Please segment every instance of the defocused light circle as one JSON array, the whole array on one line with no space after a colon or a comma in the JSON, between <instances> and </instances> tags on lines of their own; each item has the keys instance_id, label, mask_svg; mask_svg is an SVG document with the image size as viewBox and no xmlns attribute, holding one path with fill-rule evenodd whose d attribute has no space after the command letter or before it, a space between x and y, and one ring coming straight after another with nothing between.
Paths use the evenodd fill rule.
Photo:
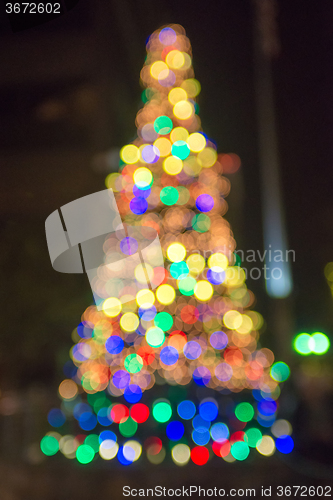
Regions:
<instances>
[{"instance_id":1,"label":"defocused light circle","mask_svg":"<svg viewBox=\"0 0 333 500\"><path fill-rule=\"evenodd\" d=\"M278 451L284 454L287 454L291 453L294 447L294 444L293 440L290 436L286 435L287 436L280 436L280 437L276 439L275 444Z\"/></svg>"},{"instance_id":2,"label":"defocused light circle","mask_svg":"<svg viewBox=\"0 0 333 500\"><path fill-rule=\"evenodd\" d=\"M287 380L289 378L290 372L288 365L283 362L277 362L272 365L270 372L270 374L273 379L274 380L278 382L283 382Z\"/></svg>"},{"instance_id":3,"label":"defocused light circle","mask_svg":"<svg viewBox=\"0 0 333 500\"><path fill-rule=\"evenodd\" d=\"M330 345L330 341L328 337L322 333L318 332L312 334L312 340L314 344L312 347L312 352L313 352L318 355L321 355L326 353L329 349Z\"/></svg>"},{"instance_id":4,"label":"defocused light circle","mask_svg":"<svg viewBox=\"0 0 333 500\"><path fill-rule=\"evenodd\" d=\"M185 444L177 444L177 445L173 447L171 452L172 458L175 463L180 466L186 465L189 461L191 456L191 452L189 446Z\"/></svg>"},{"instance_id":5,"label":"defocused light circle","mask_svg":"<svg viewBox=\"0 0 333 500\"><path fill-rule=\"evenodd\" d=\"M193 115L194 111L193 105L188 101L183 100L176 103L173 108L173 113L176 117L177 118L181 120L186 120L190 118Z\"/></svg>"},{"instance_id":6,"label":"defocused light circle","mask_svg":"<svg viewBox=\"0 0 333 500\"><path fill-rule=\"evenodd\" d=\"M162 346L165 340L165 335L162 329L161 329L157 327L153 327L148 329L145 336L146 340L147 343L151 346L156 348Z\"/></svg>"},{"instance_id":7,"label":"defocused light circle","mask_svg":"<svg viewBox=\"0 0 333 500\"><path fill-rule=\"evenodd\" d=\"M199 280L201 281L198 281L194 291L194 294L197 299L201 301L208 301L212 296L214 292L214 290L212 286L208 281L204 280Z\"/></svg>"},{"instance_id":8,"label":"defocused light circle","mask_svg":"<svg viewBox=\"0 0 333 500\"><path fill-rule=\"evenodd\" d=\"M186 255L186 250L185 246L180 243L173 243L168 246L167 251L167 258L172 262L179 262L183 261Z\"/></svg>"},{"instance_id":9,"label":"defocused light circle","mask_svg":"<svg viewBox=\"0 0 333 500\"><path fill-rule=\"evenodd\" d=\"M168 422L166 421L170 420L172 414L172 410L170 404L166 402L162 401L154 404L152 413L155 420L161 423Z\"/></svg>"},{"instance_id":10,"label":"defocused light circle","mask_svg":"<svg viewBox=\"0 0 333 500\"><path fill-rule=\"evenodd\" d=\"M122 305L119 299L113 297L109 297L111 298L106 299L103 304L103 311L106 316L111 317L115 317L119 315L122 309Z\"/></svg>"},{"instance_id":11,"label":"defocused light circle","mask_svg":"<svg viewBox=\"0 0 333 500\"><path fill-rule=\"evenodd\" d=\"M139 167L141 168L136 169L133 175L133 179L135 184L141 189L146 189L151 186L151 185L153 181L153 177L151 172L148 168L144 167Z\"/></svg>"},{"instance_id":12,"label":"defocused light circle","mask_svg":"<svg viewBox=\"0 0 333 500\"><path fill-rule=\"evenodd\" d=\"M273 438L267 435L264 435L261 441L257 444L256 448L259 453L265 456L270 456L274 454L275 450L275 444Z\"/></svg>"},{"instance_id":13,"label":"defocused light circle","mask_svg":"<svg viewBox=\"0 0 333 500\"><path fill-rule=\"evenodd\" d=\"M197 153L201 151L205 148L206 144L206 140L203 134L196 132L191 134L190 135L187 140L187 142L191 151Z\"/></svg>"},{"instance_id":14,"label":"defocused light circle","mask_svg":"<svg viewBox=\"0 0 333 500\"><path fill-rule=\"evenodd\" d=\"M172 303L174 301L175 297L175 292L174 288L170 285L166 284L163 284L158 287L156 291L156 297L159 302L164 305L168 305Z\"/></svg>"},{"instance_id":15,"label":"defocused light circle","mask_svg":"<svg viewBox=\"0 0 333 500\"><path fill-rule=\"evenodd\" d=\"M120 320L120 325L123 330L127 332L132 332L136 330L139 325L139 319L137 315L134 313L131 312L123 314Z\"/></svg>"},{"instance_id":16,"label":"defocused light circle","mask_svg":"<svg viewBox=\"0 0 333 500\"><path fill-rule=\"evenodd\" d=\"M120 156L123 161L128 164L133 164L140 160L140 150L134 145L125 145L120 151Z\"/></svg>"},{"instance_id":17,"label":"defocused light circle","mask_svg":"<svg viewBox=\"0 0 333 500\"><path fill-rule=\"evenodd\" d=\"M236 460L241 461L245 460L248 456L250 452L250 448L249 448L248 444L242 441L238 441L231 445L231 454Z\"/></svg>"}]
</instances>

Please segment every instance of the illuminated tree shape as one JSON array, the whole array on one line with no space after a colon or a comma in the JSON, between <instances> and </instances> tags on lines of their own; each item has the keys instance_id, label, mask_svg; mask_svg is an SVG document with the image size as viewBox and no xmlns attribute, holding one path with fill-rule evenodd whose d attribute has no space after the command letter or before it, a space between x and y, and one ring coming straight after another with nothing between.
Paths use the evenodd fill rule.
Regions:
<instances>
[{"instance_id":1,"label":"illuminated tree shape","mask_svg":"<svg viewBox=\"0 0 333 500\"><path fill-rule=\"evenodd\" d=\"M113 190L124 226L151 227L158 231L165 259L165 268L137 265L134 278L140 283L163 281L155 290L140 290L112 277L102 267L94 285L95 295L105 299L102 312L94 306L88 307L76 332L77 342L70 353L74 364L66 367L67 380L60 385L63 414L74 415L82 431L91 432L86 438L70 436L67 447L60 443L60 450L71 459L74 455L83 463L88 463L98 451L103 460L117 457L125 465L137 460L141 454L143 440L149 462L161 463L168 452L175 464L184 465L190 460L199 465L205 464L213 453L227 461L245 460L253 447L265 456L275 452L275 441L268 433L270 428L279 442L278 451L288 453L292 450L291 428L288 422L276 419L279 384L289 377L289 368L282 362L274 363L274 354L268 349L256 347L263 320L259 313L249 310L255 298L245 285L245 274L234 254L236 244L228 222L223 217L228 208L225 199L230 189L229 180L223 176L223 167L235 161L236 155L218 155L215 143L202 131L196 100L201 86L194 76L190 43L182 26L172 25L155 31L148 40L146 61L141 73L144 105L136 116L137 138L120 150L120 173L111 173L106 180L106 185ZM114 246L105 241L106 262L111 261ZM233 394L232 403L224 404L226 394ZM85 392L89 403L82 403ZM79 387L79 395L75 390L74 381Z\"/></svg>"}]
</instances>

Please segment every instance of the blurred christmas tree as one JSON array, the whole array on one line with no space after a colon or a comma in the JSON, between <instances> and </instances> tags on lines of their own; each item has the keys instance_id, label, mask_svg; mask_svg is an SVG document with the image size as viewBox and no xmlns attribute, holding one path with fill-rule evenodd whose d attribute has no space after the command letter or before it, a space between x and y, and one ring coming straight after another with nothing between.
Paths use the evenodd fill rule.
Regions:
<instances>
[{"instance_id":1,"label":"blurred christmas tree","mask_svg":"<svg viewBox=\"0 0 333 500\"><path fill-rule=\"evenodd\" d=\"M47 455L55 455L59 449L68 458L87 464L99 456L108 461L117 456L120 463L127 465L139 459L144 448L150 463L161 463L166 456L180 466L191 461L199 465L205 464L214 454L228 462L247 459L252 447L265 456L273 455L275 449L288 454L293 448L290 423L276 419L280 383L289 377L289 368L284 362L275 362L272 351L257 346L263 320L260 314L250 310L255 298L245 285L245 274L235 254L236 245L229 224L223 217L227 210L226 198L231 184L223 175L224 168L232 171L239 167L237 155L218 155L215 143L202 132L196 100L201 88L193 73L191 47L182 27L174 25L155 31L148 40L146 61L141 73L141 81L146 88L142 95L144 105L136 117L137 139L122 148L119 173L110 173L105 184L114 191L125 228L152 228L158 232L165 259L165 267L139 264L135 267L135 286L123 281L124 269L119 259L137 253L138 243L132 232L119 236L117 246L107 238L104 245L106 259L94 283L94 293L99 299L102 310L92 305L84 312L81 323L73 333L75 344L71 351L71 360L64 368L66 379L60 384L61 408L49 411L48 422L58 430L49 432L41 441L41 449ZM147 289L147 282L156 285Z\"/></svg>"}]
</instances>

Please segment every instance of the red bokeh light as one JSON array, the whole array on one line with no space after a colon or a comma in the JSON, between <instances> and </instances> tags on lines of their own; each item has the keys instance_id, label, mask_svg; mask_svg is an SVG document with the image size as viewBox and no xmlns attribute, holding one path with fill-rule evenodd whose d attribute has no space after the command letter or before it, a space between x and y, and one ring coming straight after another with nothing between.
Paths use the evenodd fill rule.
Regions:
<instances>
[{"instance_id":1,"label":"red bokeh light","mask_svg":"<svg viewBox=\"0 0 333 500\"><path fill-rule=\"evenodd\" d=\"M130 412L131 418L138 423L142 423L146 421L148 419L149 415L149 409L146 405L141 403L137 403L132 406Z\"/></svg>"},{"instance_id":2,"label":"red bokeh light","mask_svg":"<svg viewBox=\"0 0 333 500\"><path fill-rule=\"evenodd\" d=\"M144 443L144 447L150 455L156 455L161 452L162 446L162 440L157 437L152 436L148 438L147 438Z\"/></svg>"},{"instance_id":3,"label":"red bokeh light","mask_svg":"<svg viewBox=\"0 0 333 500\"><path fill-rule=\"evenodd\" d=\"M112 407L111 412L111 416L112 420L116 423L120 423L125 421L128 417L129 415L129 411L128 407L122 404L117 404Z\"/></svg>"},{"instance_id":4,"label":"red bokeh light","mask_svg":"<svg viewBox=\"0 0 333 500\"><path fill-rule=\"evenodd\" d=\"M209 452L207 448L203 446L197 446L191 450L191 458L193 462L197 465L202 465L206 464L209 458Z\"/></svg>"},{"instance_id":5,"label":"red bokeh light","mask_svg":"<svg viewBox=\"0 0 333 500\"><path fill-rule=\"evenodd\" d=\"M199 313L198 309L194 306L190 305L187 305L182 308L181 313L181 320L188 324L193 324L197 321L199 317Z\"/></svg>"},{"instance_id":6,"label":"red bokeh light","mask_svg":"<svg viewBox=\"0 0 333 500\"><path fill-rule=\"evenodd\" d=\"M220 457L224 457L228 455L230 452L231 446L229 441L227 440L226 439L223 443L213 442L212 447L213 451L216 455Z\"/></svg>"}]
</instances>

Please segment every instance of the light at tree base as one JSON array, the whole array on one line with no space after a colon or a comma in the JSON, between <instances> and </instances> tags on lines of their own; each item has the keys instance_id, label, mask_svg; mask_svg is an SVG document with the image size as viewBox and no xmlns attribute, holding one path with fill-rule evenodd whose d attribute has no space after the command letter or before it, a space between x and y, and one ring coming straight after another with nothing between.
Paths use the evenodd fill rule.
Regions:
<instances>
[{"instance_id":1,"label":"light at tree base","mask_svg":"<svg viewBox=\"0 0 333 500\"><path fill-rule=\"evenodd\" d=\"M59 451L66 457L87 464L99 457L111 461L116 458L123 466L136 462L144 453L151 464L159 464L168 459L181 467L191 461L204 466L213 455L229 462L245 460L256 451L270 457L274 452L289 453L293 447L290 423L277 419L279 384L289 377L289 368L284 362L274 362L274 354L269 349L258 347L259 331L263 324L262 315L250 309L255 297L246 287L245 274L234 254L236 244L228 222L223 217L228 208L225 199L230 189L230 182L222 173L236 171L240 163L236 154L218 155L215 143L202 131L196 100L201 84L194 78L190 43L182 27L175 25L155 31L148 40L146 61L141 73L141 80L146 89L141 96L145 104L136 117L137 139L121 149L119 173L111 173L106 180L106 186L114 191L124 227L149 227L158 232L165 259L165 268L138 264L135 268L136 287L123 281L124 266L102 265L93 284L94 294L103 306L101 312L94 306L88 307L72 337L75 343L70 352L72 360L64 366L66 378L60 385L61 408L49 411L48 420L53 429L40 441L44 455L53 456ZM104 245L105 263L124 262L123 257L135 255L139 246L136 239L119 231L117 245L106 238ZM155 281L160 285L153 291L144 286Z\"/></svg>"}]
</instances>

